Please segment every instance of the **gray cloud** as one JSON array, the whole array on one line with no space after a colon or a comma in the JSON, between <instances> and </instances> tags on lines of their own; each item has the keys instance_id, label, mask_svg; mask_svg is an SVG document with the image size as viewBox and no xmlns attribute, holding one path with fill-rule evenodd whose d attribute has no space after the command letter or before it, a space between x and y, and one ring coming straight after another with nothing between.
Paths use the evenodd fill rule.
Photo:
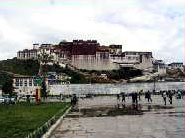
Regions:
<instances>
[{"instance_id":1,"label":"gray cloud","mask_svg":"<svg viewBox=\"0 0 185 138\"><path fill-rule=\"evenodd\" d=\"M77 39L98 39L100 43L107 45L114 43L123 45L123 50L130 50L153 51L156 58L161 58L167 61L182 61L183 59L182 53L184 37L184 16L185 2L182 0L176 0L175 2L171 0L165 0L170 2L169 3L161 0L138 0L120 1L108 0L103 2L98 0L92 1L78 1L70 0L71 1L48 0L46 4L43 0L35 2L33 0L29 0L29 5L24 2L15 1L14 4L7 4L5 0L0 6L0 60L15 56L17 51L26 48L31 48L32 43L38 42L41 43L57 43L64 39L68 40ZM176 55L174 55L174 51L176 51Z\"/></svg>"}]
</instances>

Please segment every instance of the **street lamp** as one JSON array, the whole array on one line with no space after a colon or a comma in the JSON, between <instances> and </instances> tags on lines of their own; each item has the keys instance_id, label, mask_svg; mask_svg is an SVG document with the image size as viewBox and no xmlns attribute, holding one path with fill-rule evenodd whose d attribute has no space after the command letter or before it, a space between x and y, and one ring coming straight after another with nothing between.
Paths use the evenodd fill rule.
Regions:
<instances>
[{"instance_id":1,"label":"street lamp","mask_svg":"<svg viewBox=\"0 0 185 138\"><path fill-rule=\"evenodd\" d=\"M153 89L154 93L156 89L156 79L160 76L158 75L156 76L154 76L154 91Z\"/></svg>"}]
</instances>

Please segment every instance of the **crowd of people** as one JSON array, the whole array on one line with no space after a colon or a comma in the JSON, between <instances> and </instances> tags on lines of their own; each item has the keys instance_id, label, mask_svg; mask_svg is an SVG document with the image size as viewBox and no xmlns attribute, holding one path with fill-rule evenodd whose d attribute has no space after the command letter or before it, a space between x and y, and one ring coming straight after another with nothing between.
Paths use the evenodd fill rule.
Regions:
<instances>
[{"instance_id":1,"label":"crowd of people","mask_svg":"<svg viewBox=\"0 0 185 138\"><path fill-rule=\"evenodd\" d=\"M147 92L143 92L143 90L138 91L140 92L135 92L124 94L126 93L122 92L118 94L117 95L117 102L120 103L121 101L122 105L125 105L126 103L126 97L130 98L131 96L132 100L132 104L138 105L137 104L143 99L141 98L143 95L148 103L152 103L153 102L152 97L152 95L159 95L159 96L161 95L163 99L164 105L168 104L167 103L168 100L169 102L169 104L173 104L173 98L175 97L177 99L183 99L184 94L185 96L185 91L179 90L166 90L155 92L157 91L150 91L148 90ZM76 94L73 94L71 97L71 105L74 106L77 104L79 96L78 98ZM88 94L86 97L87 98L89 98ZM93 97L92 95L89 97Z\"/></svg>"},{"instance_id":2,"label":"crowd of people","mask_svg":"<svg viewBox=\"0 0 185 138\"><path fill-rule=\"evenodd\" d=\"M146 97L144 98L149 102L147 103L152 103L152 95L161 95L163 99L164 105L168 104L167 103L167 98L169 102L169 104L172 104L173 102L173 97L175 97L177 99L183 99L183 95L185 95L185 91L177 90L166 90L157 92L153 91L151 92L148 90L147 92L143 92L143 90L138 91L140 92L134 92L127 94L126 94L123 92L122 92L119 94L117 94L117 100L118 102L121 101L123 105L124 104L126 103L126 98L124 97L129 97L127 98L131 97L132 99L132 104L138 104L138 101L141 101L141 97L142 95Z\"/></svg>"}]
</instances>

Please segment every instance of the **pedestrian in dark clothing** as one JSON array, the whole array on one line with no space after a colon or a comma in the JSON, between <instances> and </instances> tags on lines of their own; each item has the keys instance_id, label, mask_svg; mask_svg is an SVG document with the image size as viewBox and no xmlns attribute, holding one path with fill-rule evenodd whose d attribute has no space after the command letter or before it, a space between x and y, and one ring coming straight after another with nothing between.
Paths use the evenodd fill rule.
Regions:
<instances>
[{"instance_id":1,"label":"pedestrian in dark clothing","mask_svg":"<svg viewBox=\"0 0 185 138\"><path fill-rule=\"evenodd\" d=\"M145 99L148 99L148 94L149 93L145 92Z\"/></svg>"},{"instance_id":2,"label":"pedestrian in dark clothing","mask_svg":"<svg viewBox=\"0 0 185 138\"><path fill-rule=\"evenodd\" d=\"M122 107L125 108L125 101L126 103L125 97L126 97L124 92L121 93L122 101Z\"/></svg>"},{"instance_id":3,"label":"pedestrian in dark clothing","mask_svg":"<svg viewBox=\"0 0 185 138\"><path fill-rule=\"evenodd\" d=\"M151 93L149 91L149 101L152 102Z\"/></svg>"},{"instance_id":4,"label":"pedestrian in dark clothing","mask_svg":"<svg viewBox=\"0 0 185 138\"><path fill-rule=\"evenodd\" d=\"M121 95L117 94L117 101L120 101L120 96Z\"/></svg>"},{"instance_id":5,"label":"pedestrian in dark clothing","mask_svg":"<svg viewBox=\"0 0 185 138\"><path fill-rule=\"evenodd\" d=\"M139 101L141 101L141 96L143 91L142 89L139 93Z\"/></svg>"},{"instance_id":6,"label":"pedestrian in dark clothing","mask_svg":"<svg viewBox=\"0 0 185 138\"><path fill-rule=\"evenodd\" d=\"M132 102L134 105L135 101L135 93L134 92L131 94L132 98Z\"/></svg>"},{"instance_id":7,"label":"pedestrian in dark clothing","mask_svg":"<svg viewBox=\"0 0 185 138\"><path fill-rule=\"evenodd\" d=\"M125 103L125 93L124 92L120 95L122 95L122 103L124 101Z\"/></svg>"},{"instance_id":8,"label":"pedestrian in dark clothing","mask_svg":"<svg viewBox=\"0 0 185 138\"><path fill-rule=\"evenodd\" d=\"M77 104L78 100L76 94L74 94L71 99L71 105L74 106Z\"/></svg>"},{"instance_id":9,"label":"pedestrian in dark clothing","mask_svg":"<svg viewBox=\"0 0 185 138\"><path fill-rule=\"evenodd\" d=\"M138 100L137 97L138 99L138 94L135 92L133 92L132 95L132 103L134 104L138 104Z\"/></svg>"},{"instance_id":10,"label":"pedestrian in dark clothing","mask_svg":"<svg viewBox=\"0 0 185 138\"><path fill-rule=\"evenodd\" d=\"M180 90L178 90L177 95L177 99L181 99L182 98L182 94Z\"/></svg>"},{"instance_id":11,"label":"pedestrian in dark clothing","mask_svg":"<svg viewBox=\"0 0 185 138\"><path fill-rule=\"evenodd\" d=\"M138 94L139 93L135 92L135 103L138 104Z\"/></svg>"},{"instance_id":12,"label":"pedestrian in dark clothing","mask_svg":"<svg viewBox=\"0 0 185 138\"><path fill-rule=\"evenodd\" d=\"M152 102L151 94L148 90L147 95L148 102Z\"/></svg>"},{"instance_id":13,"label":"pedestrian in dark clothing","mask_svg":"<svg viewBox=\"0 0 185 138\"><path fill-rule=\"evenodd\" d=\"M172 104L173 95L171 91L169 91L168 95L169 99L169 103Z\"/></svg>"}]
</instances>

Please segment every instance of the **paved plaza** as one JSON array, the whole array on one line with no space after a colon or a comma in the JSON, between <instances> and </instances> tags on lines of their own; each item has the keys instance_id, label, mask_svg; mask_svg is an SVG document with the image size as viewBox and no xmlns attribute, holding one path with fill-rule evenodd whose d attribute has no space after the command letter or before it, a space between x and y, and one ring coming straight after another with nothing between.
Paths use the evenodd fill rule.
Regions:
<instances>
[{"instance_id":1,"label":"paved plaza","mask_svg":"<svg viewBox=\"0 0 185 138\"><path fill-rule=\"evenodd\" d=\"M129 99L127 96L125 106L122 106L121 102L117 101L116 97L107 97L97 97L90 99L80 99L78 104L76 108L71 111L51 134L50 138L65 138L69 137L84 138L130 138L184 138L185 136L185 99L181 100L174 99L171 106L168 102L166 106L164 105L163 100L161 96L152 96L154 102L149 103L142 96L138 106L132 106L131 101L131 96Z\"/></svg>"}]
</instances>

